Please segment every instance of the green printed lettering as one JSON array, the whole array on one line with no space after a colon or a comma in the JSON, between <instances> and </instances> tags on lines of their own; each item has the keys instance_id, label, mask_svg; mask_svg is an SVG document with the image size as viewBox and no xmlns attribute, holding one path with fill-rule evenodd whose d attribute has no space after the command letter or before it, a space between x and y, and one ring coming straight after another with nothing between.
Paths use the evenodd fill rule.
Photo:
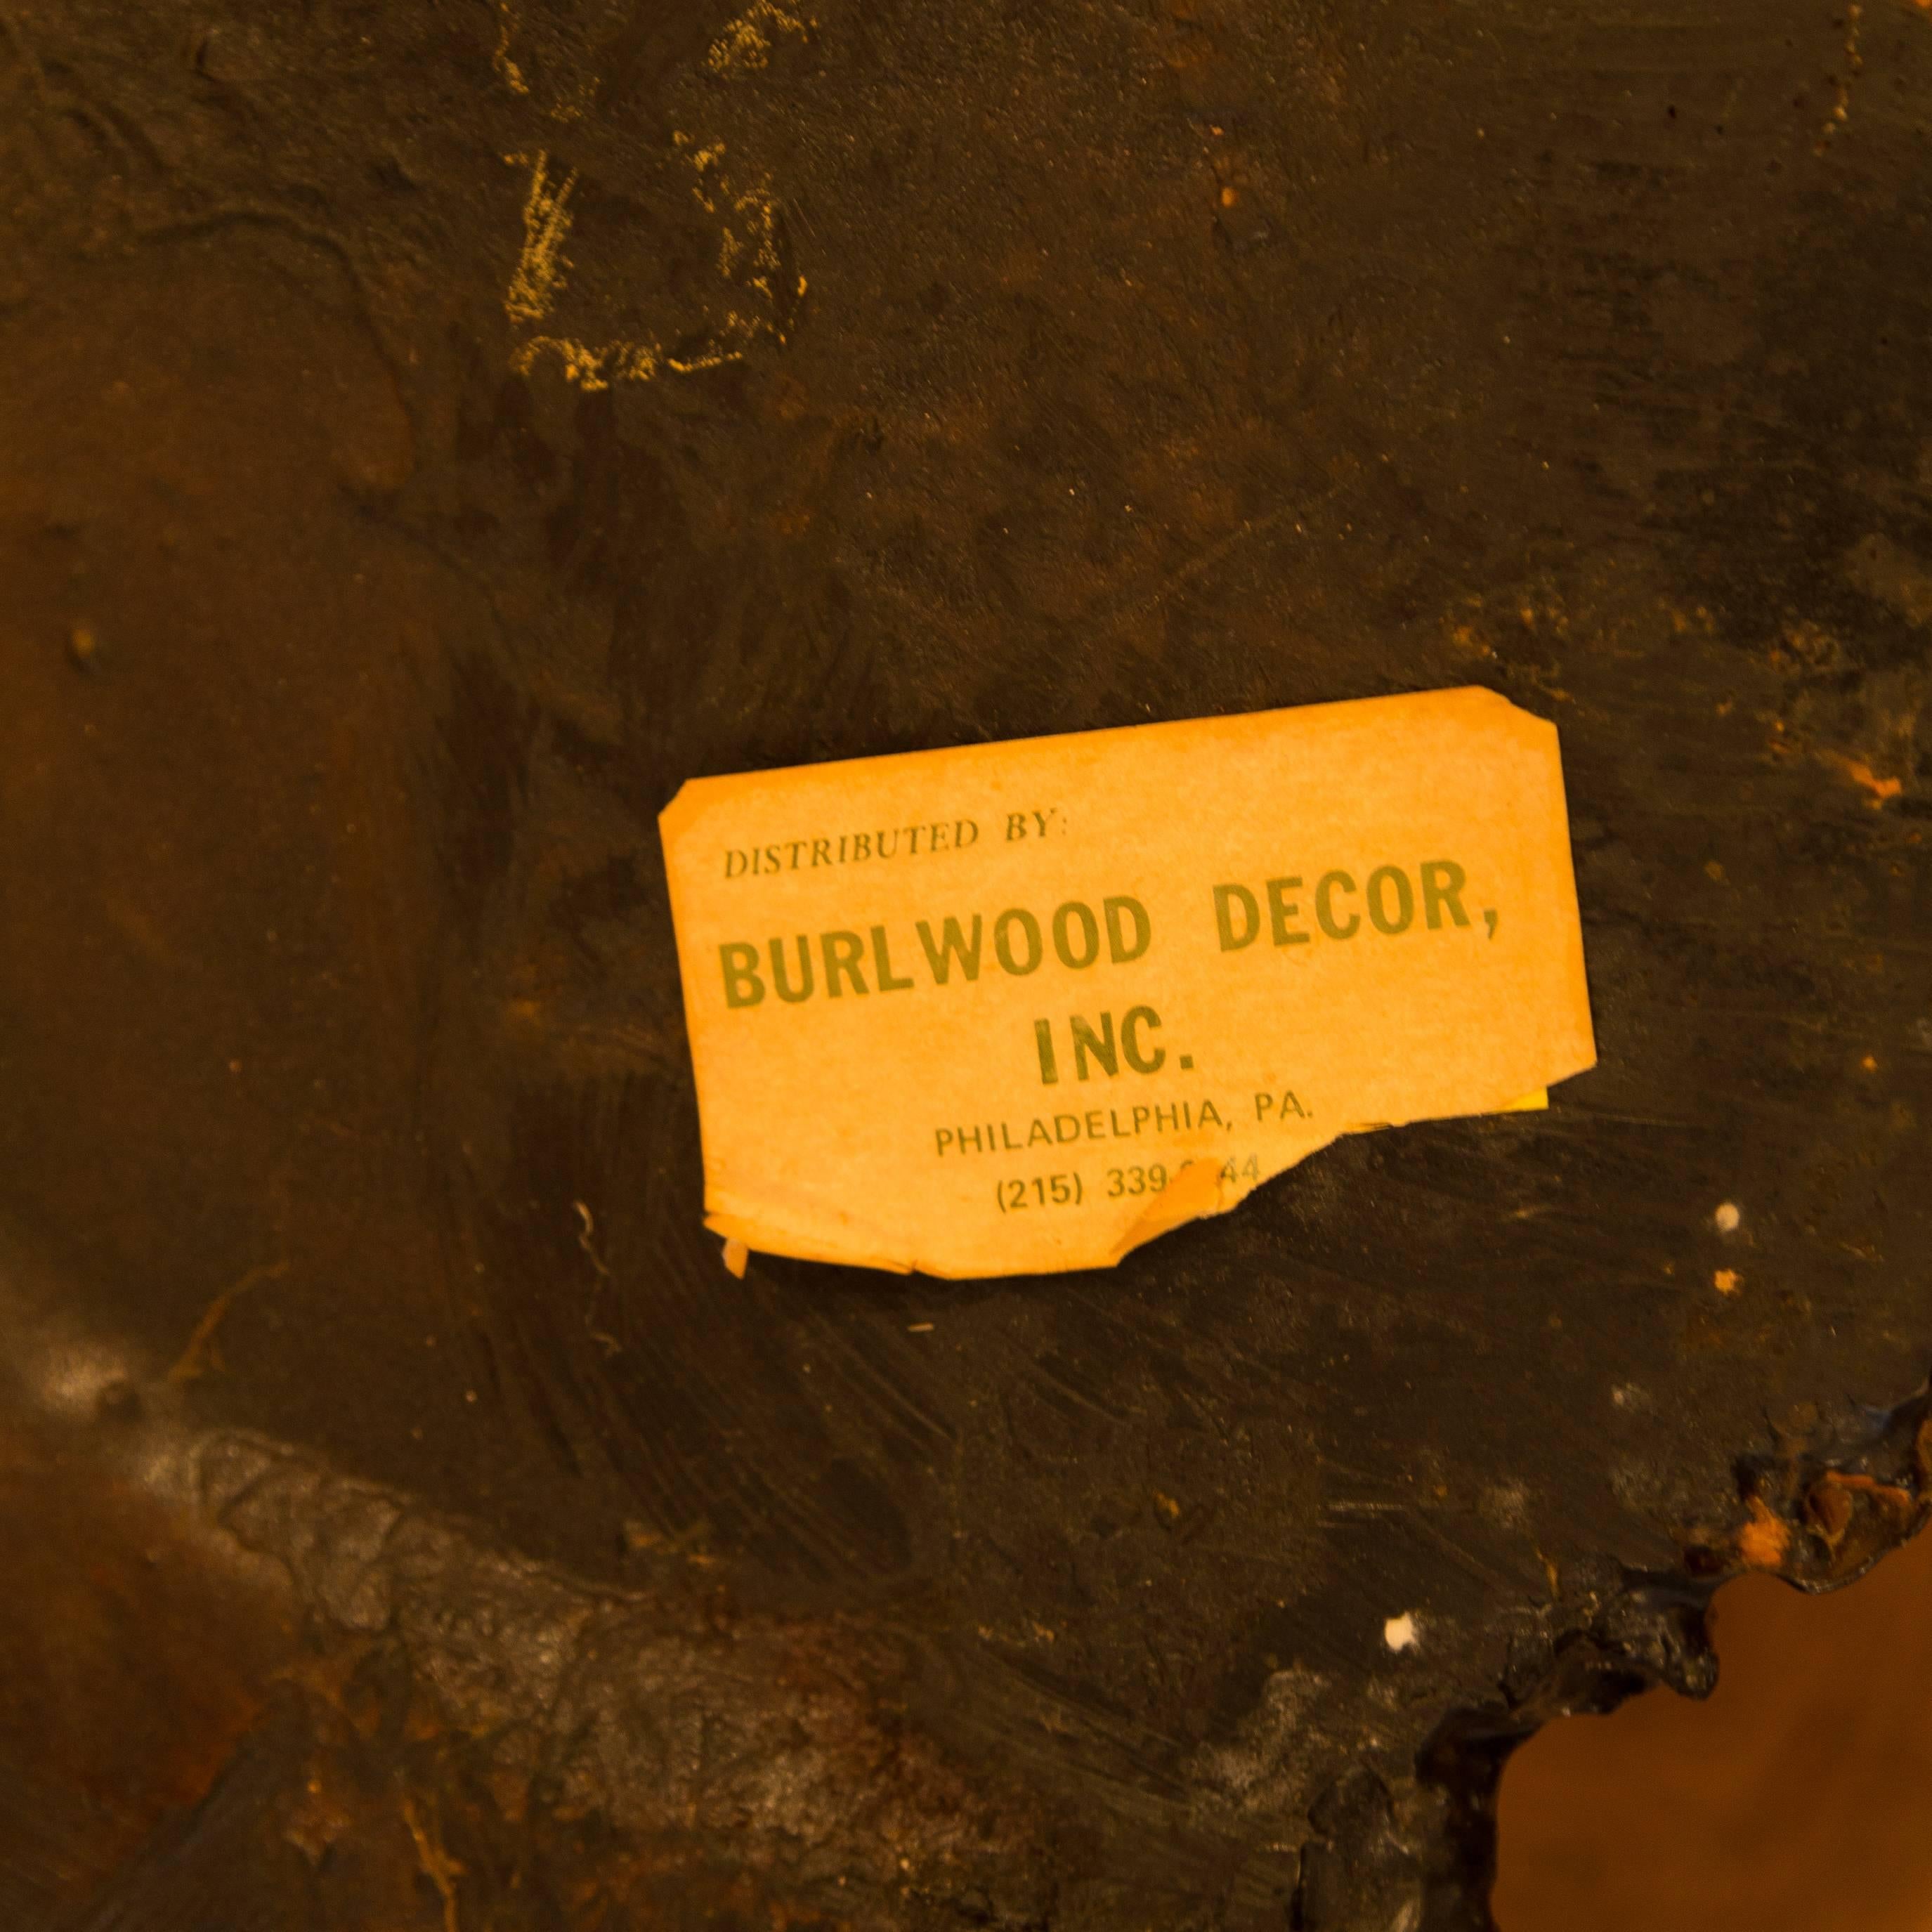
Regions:
<instances>
[{"instance_id":1,"label":"green printed lettering","mask_svg":"<svg viewBox=\"0 0 1932 1932\"><path fill-rule=\"evenodd\" d=\"M1040 1065L1042 1084L1057 1084L1058 1079L1056 1058L1049 1020L1041 1018L1034 1022L1036 1048Z\"/></svg>"},{"instance_id":2,"label":"green printed lettering","mask_svg":"<svg viewBox=\"0 0 1932 1932\"><path fill-rule=\"evenodd\" d=\"M1058 908L1053 916L1052 929L1054 951L1062 963L1072 970L1082 970L1094 964L1099 956L1100 941L1099 928L1092 910L1082 902L1068 902ZM1070 939L1070 920L1078 922L1082 944L1078 957Z\"/></svg>"},{"instance_id":3,"label":"green printed lettering","mask_svg":"<svg viewBox=\"0 0 1932 1932\"><path fill-rule=\"evenodd\" d=\"M862 995L868 992L860 967L864 946L858 934L848 931L826 932L821 938L827 994L832 998L842 997L844 990L840 983L842 975L849 979L853 991Z\"/></svg>"},{"instance_id":4,"label":"green printed lettering","mask_svg":"<svg viewBox=\"0 0 1932 1932\"><path fill-rule=\"evenodd\" d=\"M720 951L727 1006L738 1008L754 1006L764 999L765 988L758 970L758 953L755 946L748 943L736 942L722 944Z\"/></svg>"},{"instance_id":5,"label":"green printed lettering","mask_svg":"<svg viewBox=\"0 0 1932 1932\"><path fill-rule=\"evenodd\" d=\"M814 990L814 974L812 953L808 937L801 934L796 940L800 971L800 985L796 991L790 984L786 967L784 945L781 938L775 938L769 943L773 988L783 1001L796 1004L809 998Z\"/></svg>"},{"instance_id":6,"label":"green printed lettering","mask_svg":"<svg viewBox=\"0 0 1932 1932\"><path fill-rule=\"evenodd\" d=\"M1113 963L1128 963L1144 955L1150 942L1150 921L1144 907L1134 897L1121 896L1106 898L1102 909L1107 928L1110 956ZM1134 940L1130 946L1123 929L1123 920L1131 922L1134 929Z\"/></svg>"},{"instance_id":7,"label":"green printed lettering","mask_svg":"<svg viewBox=\"0 0 1932 1932\"><path fill-rule=\"evenodd\" d=\"M1446 905L1456 926L1467 927L1471 922L1460 902L1460 894L1466 884L1464 870L1459 863L1446 860L1425 861L1420 868L1426 924L1432 930L1441 927L1442 908Z\"/></svg>"},{"instance_id":8,"label":"green printed lettering","mask_svg":"<svg viewBox=\"0 0 1932 1932\"><path fill-rule=\"evenodd\" d=\"M916 929L936 984L944 986L949 983L953 957L956 952L964 980L976 982L980 968L983 920L977 913L972 916L970 945L965 940L958 919L949 916L943 922L941 943L935 946L929 923L922 920L917 922Z\"/></svg>"},{"instance_id":9,"label":"green printed lettering","mask_svg":"<svg viewBox=\"0 0 1932 1932\"><path fill-rule=\"evenodd\" d=\"M1252 892L1240 884L1223 884L1213 888L1216 917L1222 951L1243 949L1253 942L1259 930L1258 908ZM1238 904L1241 909L1246 929L1238 934L1234 927L1233 910Z\"/></svg>"},{"instance_id":10,"label":"green printed lettering","mask_svg":"<svg viewBox=\"0 0 1932 1932\"><path fill-rule=\"evenodd\" d=\"M882 992L910 988L915 982L910 977L895 976L891 970L886 928L880 924L871 928L878 989Z\"/></svg>"},{"instance_id":11,"label":"green printed lettering","mask_svg":"<svg viewBox=\"0 0 1932 1932\"><path fill-rule=\"evenodd\" d=\"M1414 910L1413 892L1406 874L1400 867L1384 865L1371 873L1367 883L1366 896L1370 917L1377 929L1386 934L1396 934L1406 931L1412 922ZM1395 894L1395 909L1392 914L1385 908L1384 886L1392 884Z\"/></svg>"},{"instance_id":12,"label":"green printed lettering","mask_svg":"<svg viewBox=\"0 0 1932 1932\"><path fill-rule=\"evenodd\" d=\"M1096 1036L1088 1022L1077 1016L1070 1017L1077 1078L1083 1081L1090 1078L1089 1054L1111 1077L1118 1074L1118 1060L1112 1015L1109 1012L1101 1015L1102 1032Z\"/></svg>"},{"instance_id":13,"label":"green printed lettering","mask_svg":"<svg viewBox=\"0 0 1932 1932\"><path fill-rule=\"evenodd\" d=\"M1351 913L1346 925L1337 923L1332 908L1331 893L1338 886L1342 891L1352 895L1357 890L1353 878L1346 872L1337 870L1325 874L1318 884L1314 899L1318 924L1328 937L1339 940L1352 938L1360 926L1360 914Z\"/></svg>"},{"instance_id":14,"label":"green printed lettering","mask_svg":"<svg viewBox=\"0 0 1932 1932\"><path fill-rule=\"evenodd\" d=\"M1023 976L1037 969L1042 962L1043 950L1040 927L1032 914L1023 909L1014 908L1001 913L994 922L993 934L995 953L1002 968L1010 974ZM1019 964L1014 956L1008 934L1016 926L1024 938L1028 950L1025 964Z\"/></svg>"},{"instance_id":15,"label":"green printed lettering","mask_svg":"<svg viewBox=\"0 0 1932 1932\"><path fill-rule=\"evenodd\" d=\"M1159 1030L1162 1023L1156 1011L1144 1005L1131 1008L1124 1018L1121 1030L1121 1047L1130 1067L1142 1074L1154 1074L1165 1063L1165 1048L1156 1046L1148 1053L1143 1049L1138 1034L1142 1026Z\"/></svg>"},{"instance_id":16,"label":"green printed lettering","mask_svg":"<svg viewBox=\"0 0 1932 1932\"><path fill-rule=\"evenodd\" d=\"M1300 890L1303 881L1298 876L1269 880L1266 887L1269 905L1273 942L1276 946L1310 943L1311 936L1306 932L1290 928L1289 920L1298 915L1298 904L1286 900L1286 892Z\"/></svg>"}]
</instances>

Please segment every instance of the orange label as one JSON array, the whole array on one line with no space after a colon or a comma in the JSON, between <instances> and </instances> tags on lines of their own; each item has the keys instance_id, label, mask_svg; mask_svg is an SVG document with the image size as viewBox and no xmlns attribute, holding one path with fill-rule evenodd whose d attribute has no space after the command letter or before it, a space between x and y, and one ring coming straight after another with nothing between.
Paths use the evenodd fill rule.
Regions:
<instances>
[{"instance_id":1,"label":"orange label","mask_svg":"<svg viewBox=\"0 0 1932 1932\"><path fill-rule=\"evenodd\" d=\"M708 1226L753 1250L958 1277L1106 1266L1180 1222L1232 1208L1255 1187L1343 1133L1545 1102L1543 1089L1595 1061L1556 728L1485 690L1468 688L706 778L687 783L661 817L704 1138Z\"/></svg>"}]
</instances>

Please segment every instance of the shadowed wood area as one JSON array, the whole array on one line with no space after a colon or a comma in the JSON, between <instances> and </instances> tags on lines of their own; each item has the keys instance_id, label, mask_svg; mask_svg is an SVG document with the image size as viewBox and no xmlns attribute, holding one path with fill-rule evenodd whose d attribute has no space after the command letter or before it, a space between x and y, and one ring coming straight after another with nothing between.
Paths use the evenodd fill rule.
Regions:
<instances>
[{"instance_id":1,"label":"shadowed wood area","mask_svg":"<svg viewBox=\"0 0 1932 1932\"><path fill-rule=\"evenodd\" d=\"M1906 0L1366 7L1331 0L928 6L586 0L8 0L0 14L0 1533L16 1688L0 1702L0 1871L22 1927L658 1927L1480 1928L1502 1764L1557 1713L1709 1682L1708 1594L1740 1571L1846 1581L1932 1508L1924 1389L1932 1354L1932 373L1925 256L1932 14ZM1558 725L1599 1059L1550 1109L1354 1137L1105 1274L942 1282L754 1257L740 1280L702 1227L701 1156L656 814L693 776L1478 682Z\"/></svg>"}]
</instances>

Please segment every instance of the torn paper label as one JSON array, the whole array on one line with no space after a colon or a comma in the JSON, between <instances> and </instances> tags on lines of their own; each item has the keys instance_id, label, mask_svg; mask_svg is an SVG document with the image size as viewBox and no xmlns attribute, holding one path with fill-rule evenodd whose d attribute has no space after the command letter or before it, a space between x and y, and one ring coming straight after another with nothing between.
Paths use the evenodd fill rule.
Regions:
<instances>
[{"instance_id":1,"label":"torn paper label","mask_svg":"<svg viewBox=\"0 0 1932 1932\"><path fill-rule=\"evenodd\" d=\"M1543 1103L1543 1089L1595 1060L1556 728L1490 692L1471 688L700 779L686 784L661 818L702 1127L709 1226L752 1250L959 1277L1105 1266L1183 1221L1228 1210L1262 1183L1346 1132Z\"/></svg>"}]
</instances>

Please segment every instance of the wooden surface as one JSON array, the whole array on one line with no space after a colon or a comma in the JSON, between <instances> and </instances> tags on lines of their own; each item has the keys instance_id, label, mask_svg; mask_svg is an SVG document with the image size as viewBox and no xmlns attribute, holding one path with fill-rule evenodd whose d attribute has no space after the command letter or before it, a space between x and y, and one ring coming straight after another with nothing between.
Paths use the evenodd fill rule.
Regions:
<instances>
[{"instance_id":1,"label":"wooden surface","mask_svg":"<svg viewBox=\"0 0 1932 1932\"><path fill-rule=\"evenodd\" d=\"M1700 1604L1740 1567L1842 1578L1918 1520L1932 1336L1927 652L1932 571L1925 259L1932 17L1912 4L1360 6L728 7L10 0L0 27L0 1190L14 1447L5 1530L32 1679L6 1736L0 1860L22 1924L818 1924L1480 1925L1497 1766L1544 1717L1658 1681L1708 1684ZM696 1126L653 816L693 774L1478 681L1560 726L1600 1065L1540 1114L1353 1140L1103 1276L943 1284L763 1261L734 1281L702 1228ZM105 1687L125 1730L59 1719Z\"/></svg>"}]
</instances>

